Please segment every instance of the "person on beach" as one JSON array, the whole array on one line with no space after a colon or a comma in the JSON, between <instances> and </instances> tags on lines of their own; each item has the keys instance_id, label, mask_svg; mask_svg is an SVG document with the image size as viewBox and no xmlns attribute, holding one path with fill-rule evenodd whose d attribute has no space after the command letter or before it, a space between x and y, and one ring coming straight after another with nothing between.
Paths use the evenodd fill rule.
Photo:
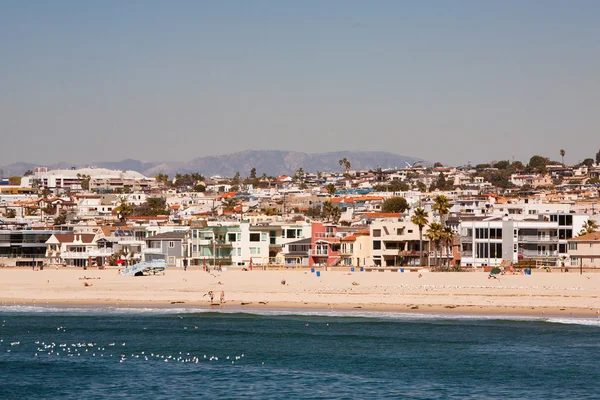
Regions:
<instances>
[{"instance_id":1,"label":"person on beach","mask_svg":"<svg viewBox=\"0 0 600 400\"><path fill-rule=\"evenodd\" d=\"M225 296L224 291L221 291L220 300L220 304L223 304L225 301Z\"/></svg>"},{"instance_id":2,"label":"person on beach","mask_svg":"<svg viewBox=\"0 0 600 400\"><path fill-rule=\"evenodd\" d=\"M214 295L213 291L209 291L210 303L213 304L214 296Z\"/></svg>"}]
</instances>

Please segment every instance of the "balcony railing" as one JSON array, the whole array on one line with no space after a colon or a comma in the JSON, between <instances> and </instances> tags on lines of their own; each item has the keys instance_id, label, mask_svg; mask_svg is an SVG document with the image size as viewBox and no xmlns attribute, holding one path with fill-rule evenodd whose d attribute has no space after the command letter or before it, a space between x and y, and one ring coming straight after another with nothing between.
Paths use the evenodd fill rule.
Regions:
<instances>
[{"instance_id":1,"label":"balcony railing","mask_svg":"<svg viewBox=\"0 0 600 400\"><path fill-rule=\"evenodd\" d=\"M314 235L318 238L332 238L336 237L336 234L332 232L318 232Z\"/></svg>"},{"instance_id":2,"label":"balcony railing","mask_svg":"<svg viewBox=\"0 0 600 400\"><path fill-rule=\"evenodd\" d=\"M144 251L144 253L151 254L162 254L164 253L162 248L146 248Z\"/></svg>"},{"instance_id":3,"label":"balcony railing","mask_svg":"<svg viewBox=\"0 0 600 400\"><path fill-rule=\"evenodd\" d=\"M331 254L327 251L329 250L311 249L308 253L314 256L328 256Z\"/></svg>"},{"instance_id":4,"label":"balcony railing","mask_svg":"<svg viewBox=\"0 0 600 400\"><path fill-rule=\"evenodd\" d=\"M100 249L96 250L92 250L83 252L76 252L68 251L60 253L60 258L65 259L86 259L90 257L107 257L112 255L113 253L112 249Z\"/></svg>"},{"instance_id":5,"label":"balcony railing","mask_svg":"<svg viewBox=\"0 0 600 400\"><path fill-rule=\"evenodd\" d=\"M528 258L537 258L554 257L558 257L559 253L557 250L552 251L530 250L520 250L519 252L519 256L520 256Z\"/></svg>"},{"instance_id":6,"label":"balcony railing","mask_svg":"<svg viewBox=\"0 0 600 400\"><path fill-rule=\"evenodd\" d=\"M554 243L558 242L558 237L556 236L546 236L528 235L524 235L522 236L518 236L518 240L521 242L526 243L536 243L540 242L547 243Z\"/></svg>"}]
</instances>

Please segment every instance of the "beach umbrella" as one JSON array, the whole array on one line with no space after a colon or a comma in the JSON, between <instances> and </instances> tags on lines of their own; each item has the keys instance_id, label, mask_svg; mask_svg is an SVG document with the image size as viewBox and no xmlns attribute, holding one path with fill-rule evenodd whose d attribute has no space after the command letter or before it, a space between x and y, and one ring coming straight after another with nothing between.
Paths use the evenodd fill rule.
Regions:
<instances>
[{"instance_id":1,"label":"beach umbrella","mask_svg":"<svg viewBox=\"0 0 600 400\"><path fill-rule=\"evenodd\" d=\"M490 274L495 275L495 274L499 274L501 273L501 269L497 267L496 267L491 270Z\"/></svg>"}]
</instances>

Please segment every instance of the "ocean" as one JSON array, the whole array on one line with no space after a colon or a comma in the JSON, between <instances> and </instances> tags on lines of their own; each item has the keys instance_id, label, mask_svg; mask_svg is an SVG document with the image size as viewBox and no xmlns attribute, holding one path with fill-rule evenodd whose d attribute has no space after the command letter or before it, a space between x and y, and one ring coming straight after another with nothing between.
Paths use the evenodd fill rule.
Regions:
<instances>
[{"instance_id":1,"label":"ocean","mask_svg":"<svg viewBox=\"0 0 600 400\"><path fill-rule=\"evenodd\" d=\"M357 312L262 310L228 310L223 312L195 309L54 308L16 306L0 308L0 399L180 399L185 398L231 399L600 399L600 320L593 318L544 318Z\"/></svg>"}]
</instances>

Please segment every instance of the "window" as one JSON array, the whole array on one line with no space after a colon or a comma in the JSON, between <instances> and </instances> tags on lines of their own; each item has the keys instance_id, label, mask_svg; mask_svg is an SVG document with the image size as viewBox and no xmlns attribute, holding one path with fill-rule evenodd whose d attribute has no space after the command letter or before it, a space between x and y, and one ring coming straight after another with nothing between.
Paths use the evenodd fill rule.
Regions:
<instances>
[{"instance_id":1,"label":"window","mask_svg":"<svg viewBox=\"0 0 600 400\"><path fill-rule=\"evenodd\" d=\"M237 256L240 257L241 255L241 248L237 248Z\"/></svg>"},{"instance_id":2,"label":"window","mask_svg":"<svg viewBox=\"0 0 600 400\"><path fill-rule=\"evenodd\" d=\"M413 230L412 229L408 229L407 233L408 232L409 233L413 233Z\"/></svg>"},{"instance_id":3,"label":"window","mask_svg":"<svg viewBox=\"0 0 600 400\"><path fill-rule=\"evenodd\" d=\"M268 239L268 234L266 232L262 232L261 235L261 241L266 242Z\"/></svg>"},{"instance_id":4,"label":"window","mask_svg":"<svg viewBox=\"0 0 600 400\"><path fill-rule=\"evenodd\" d=\"M171 248L174 248L175 246L175 242L173 241L169 241L168 245L170 249Z\"/></svg>"},{"instance_id":5,"label":"window","mask_svg":"<svg viewBox=\"0 0 600 400\"><path fill-rule=\"evenodd\" d=\"M376 250L380 250L381 248L381 241L373 241L373 249Z\"/></svg>"},{"instance_id":6,"label":"window","mask_svg":"<svg viewBox=\"0 0 600 400\"><path fill-rule=\"evenodd\" d=\"M381 230L379 229L373 229L373 237L381 237Z\"/></svg>"},{"instance_id":7,"label":"window","mask_svg":"<svg viewBox=\"0 0 600 400\"><path fill-rule=\"evenodd\" d=\"M568 250L577 250L577 243L575 242L569 242L568 245Z\"/></svg>"},{"instance_id":8,"label":"window","mask_svg":"<svg viewBox=\"0 0 600 400\"><path fill-rule=\"evenodd\" d=\"M250 239L249 237L250 242L260 242L261 238L261 234L259 233L250 233Z\"/></svg>"},{"instance_id":9,"label":"window","mask_svg":"<svg viewBox=\"0 0 600 400\"><path fill-rule=\"evenodd\" d=\"M195 252L197 252L197 247L198 247L195 243L192 247L192 251Z\"/></svg>"},{"instance_id":10,"label":"window","mask_svg":"<svg viewBox=\"0 0 600 400\"><path fill-rule=\"evenodd\" d=\"M192 236L195 240L198 236L198 231L196 230L192 230Z\"/></svg>"},{"instance_id":11,"label":"window","mask_svg":"<svg viewBox=\"0 0 600 400\"><path fill-rule=\"evenodd\" d=\"M260 253L260 248L258 247L250 247L250 254L253 255L259 255Z\"/></svg>"},{"instance_id":12,"label":"window","mask_svg":"<svg viewBox=\"0 0 600 400\"><path fill-rule=\"evenodd\" d=\"M237 233L229 233L228 236L228 241L231 242L236 242L237 235L235 234Z\"/></svg>"}]
</instances>

